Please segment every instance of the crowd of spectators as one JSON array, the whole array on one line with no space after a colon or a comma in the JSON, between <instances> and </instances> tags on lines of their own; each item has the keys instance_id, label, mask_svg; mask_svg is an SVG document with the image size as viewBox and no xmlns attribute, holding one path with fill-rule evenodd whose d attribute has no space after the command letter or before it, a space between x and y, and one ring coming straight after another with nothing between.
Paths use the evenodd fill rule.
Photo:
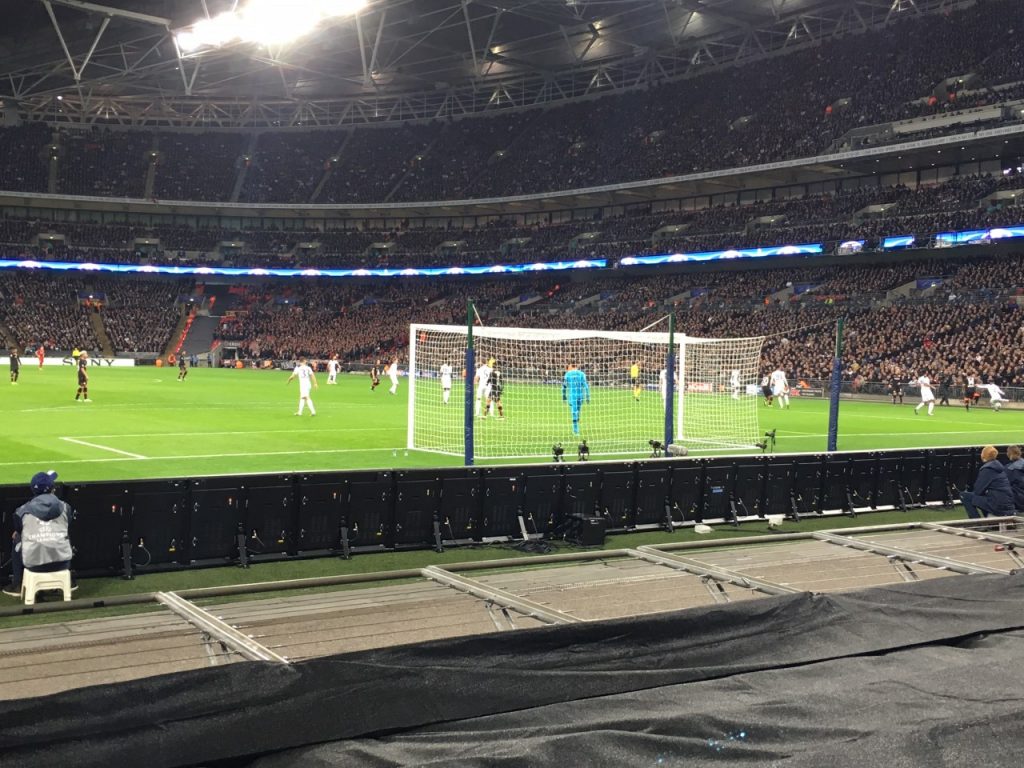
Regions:
<instances>
[{"instance_id":1,"label":"crowd of spectators","mask_svg":"<svg viewBox=\"0 0 1024 768\"><path fill-rule=\"evenodd\" d=\"M106 332L115 354L161 353L166 347L181 315L181 310L176 304L178 297L189 292L190 284L182 281L148 281L105 278L94 282L92 289L103 293L104 301L100 310Z\"/></svg>"},{"instance_id":2,"label":"crowd of spectators","mask_svg":"<svg viewBox=\"0 0 1024 768\"><path fill-rule=\"evenodd\" d=\"M157 199L230 201L242 171L241 199L250 202L310 202L318 188L317 202L341 203L478 198L540 192L638 180L817 155L852 129L1022 98L1019 31L1024 22L1024 8L1018 0L979 0L973 7L943 14L902 14L885 27L763 60L742 68L712 68L703 75L638 91L544 109L397 127L378 125L343 130L264 132L252 144L250 135L225 132L99 132L63 134L58 155L58 191L137 197L145 184L147 149L156 148L158 161L153 194ZM46 191L49 132L44 126L0 128L0 189ZM954 126L927 128L913 137L971 129Z\"/></svg>"},{"instance_id":3,"label":"crowd of spectators","mask_svg":"<svg viewBox=\"0 0 1024 768\"><path fill-rule=\"evenodd\" d=\"M764 366L784 368L793 379L826 379L831 367L835 319L847 316L847 376L879 381L925 373L961 379L968 371L1004 386L1024 386L1024 313L1016 301L1024 289L1024 257L1008 259L932 260L821 267L717 271L647 276L625 275L561 284L540 276L475 282L430 281L426 284L373 284L373 288L318 286L289 291L287 305L282 300L282 286L264 285L221 329L224 340L238 342L245 357L288 359L300 354L322 359L336 353L349 362L368 362L404 353L409 323L462 323L466 295L476 298L486 324L550 328L583 327L613 330L639 330L675 311L680 330L698 337L766 336ZM889 295L890 290L911 285L906 295ZM875 300L863 303L865 288Z\"/></svg>"},{"instance_id":4,"label":"crowd of spectators","mask_svg":"<svg viewBox=\"0 0 1024 768\"><path fill-rule=\"evenodd\" d=\"M1015 172L1002 175L955 176L939 184L909 188L905 186L864 186L801 198L767 200L741 205L724 205L693 211L652 211L643 208L610 219L591 216L570 221L526 226L498 218L473 229L404 226L384 230L355 228L319 230L237 229L159 225L47 221L0 218L0 242L27 255L87 261L207 264L211 262L254 267L389 267L524 263L595 257L617 260L629 256L822 242L829 253L848 240L866 240L870 249L886 236L912 234L927 248L935 233L1021 224L1024 220L1024 179ZM1023 194L980 205L994 191L1021 190ZM40 233L63 234L64 240L37 242ZM158 246L141 243L156 239Z\"/></svg>"},{"instance_id":5,"label":"crowd of spectators","mask_svg":"<svg viewBox=\"0 0 1024 768\"><path fill-rule=\"evenodd\" d=\"M691 335L716 337L765 336L765 367L783 367L793 380L827 378L831 365L834 322L841 315L847 318L846 376L875 382L927 373L934 377L961 377L968 372L1004 386L1024 386L1024 256L959 259L893 260L873 264L703 270L662 274L662 270L559 278L545 275L493 278L339 282L328 280L261 282L235 286L233 308L222 317L218 339L248 359L289 360L302 355L322 359L337 354L350 363L401 356L407 347L409 323L461 324L464 320L466 297L473 296L486 325L640 330L675 312L679 330ZM43 342L55 351L98 344L87 313L98 310L116 352L159 352L165 347L180 315L176 297L191 290L191 283L126 277L73 277L19 273L0 276L0 321L22 346Z\"/></svg>"},{"instance_id":6,"label":"crowd of spectators","mask_svg":"<svg viewBox=\"0 0 1024 768\"><path fill-rule=\"evenodd\" d=\"M47 125L39 123L30 123L15 127L0 128L0 189L41 193L47 191L49 159L50 155L48 148L51 143L51 129Z\"/></svg>"},{"instance_id":7,"label":"crowd of spectators","mask_svg":"<svg viewBox=\"0 0 1024 768\"><path fill-rule=\"evenodd\" d=\"M123 196L137 198L143 198L146 174L151 158L152 134L144 131L130 131L112 132L95 130L84 132L65 132L61 134L59 147L57 191L64 194L109 197Z\"/></svg>"},{"instance_id":8,"label":"crowd of spectators","mask_svg":"<svg viewBox=\"0 0 1024 768\"><path fill-rule=\"evenodd\" d=\"M75 348L94 350L99 348L99 343L89 319L90 308L82 304L78 295L87 289L83 279L72 277L63 277L57 280L47 275L20 272L15 274L5 274L0 280L0 321L23 349L36 349L41 344L49 351L66 353Z\"/></svg>"},{"instance_id":9,"label":"crowd of spectators","mask_svg":"<svg viewBox=\"0 0 1024 768\"><path fill-rule=\"evenodd\" d=\"M235 181L240 167L244 162L244 151L248 137L235 133L164 133L159 136L158 163L152 195L159 200L229 201L234 190Z\"/></svg>"}]
</instances>

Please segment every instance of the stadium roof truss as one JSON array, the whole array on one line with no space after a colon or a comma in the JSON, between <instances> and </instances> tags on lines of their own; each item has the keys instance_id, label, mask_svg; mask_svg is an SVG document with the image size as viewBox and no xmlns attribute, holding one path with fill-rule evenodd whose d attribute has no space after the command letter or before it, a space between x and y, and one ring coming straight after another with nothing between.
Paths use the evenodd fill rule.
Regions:
<instances>
[{"instance_id":1,"label":"stadium roof truss","mask_svg":"<svg viewBox=\"0 0 1024 768\"><path fill-rule=\"evenodd\" d=\"M750 61L884 25L906 15L941 12L965 4L968 0L374 0L353 18L335 20L292 44L269 47L238 43L188 54L178 47L174 33L199 19L232 9L240 0L142 0L131 11L106 3L77 0L0 0L0 14L11 21L0 35L0 99L16 104L22 117L54 123L234 128L329 127L453 118L616 93Z\"/></svg>"}]
</instances>

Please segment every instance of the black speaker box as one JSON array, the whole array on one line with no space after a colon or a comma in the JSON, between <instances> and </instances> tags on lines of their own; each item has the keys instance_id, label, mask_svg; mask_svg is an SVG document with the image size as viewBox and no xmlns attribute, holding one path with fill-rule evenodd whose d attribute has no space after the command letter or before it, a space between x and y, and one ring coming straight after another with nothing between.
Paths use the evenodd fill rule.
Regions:
<instances>
[{"instance_id":1,"label":"black speaker box","mask_svg":"<svg viewBox=\"0 0 1024 768\"><path fill-rule=\"evenodd\" d=\"M573 516L569 531L566 539L577 546L600 546L604 545L607 521L604 517L594 516Z\"/></svg>"}]
</instances>

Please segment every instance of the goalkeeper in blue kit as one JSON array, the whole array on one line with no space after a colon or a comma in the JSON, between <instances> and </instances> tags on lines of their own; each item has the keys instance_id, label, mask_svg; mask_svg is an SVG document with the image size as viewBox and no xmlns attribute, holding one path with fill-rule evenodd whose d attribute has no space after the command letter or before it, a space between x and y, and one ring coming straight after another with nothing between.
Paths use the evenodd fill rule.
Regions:
<instances>
[{"instance_id":1,"label":"goalkeeper in blue kit","mask_svg":"<svg viewBox=\"0 0 1024 768\"><path fill-rule=\"evenodd\" d=\"M585 373L578 369L576 365L570 364L564 376L562 387L562 399L568 403L571 410L573 430L574 434L579 435L579 420L582 404L590 402L590 391Z\"/></svg>"}]
</instances>

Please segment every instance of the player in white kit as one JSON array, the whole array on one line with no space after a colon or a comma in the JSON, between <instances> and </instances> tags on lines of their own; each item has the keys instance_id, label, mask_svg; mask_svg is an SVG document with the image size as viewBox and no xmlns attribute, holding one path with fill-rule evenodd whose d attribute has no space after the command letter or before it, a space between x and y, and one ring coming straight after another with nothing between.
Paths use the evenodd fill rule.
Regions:
<instances>
[{"instance_id":1,"label":"player in white kit","mask_svg":"<svg viewBox=\"0 0 1024 768\"><path fill-rule=\"evenodd\" d=\"M481 416L481 404L486 401L489 396L490 377L494 361L493 358L487 363L481 364L476 370L474 381L475 389L475 413L477 417Z\"/></svg>"},{"instance_id":2,"label":"player in white kit","mask_svg":"<svg viewBox=\"0 0 1024 768\"><path fill-rule=\"evenodd\" d=\"M340 369L340 364L337 358L339 356L335 355L327 362L328 374L327 384L336 384L337 376Z\"/></svg>"},{"instance_id":3,"label":"player in white kit","mask_svg":"<svg viewBox=\"0 0 1024 768\"><path fill-rule=\"evenodd\" d=\"M287 380L286 384L297 378L299 382L299 403L298 410L294 415L301 416L306 405L308 404L311 416L316 416L316 411L314 405L311 399L311 390L319 387L314 373L312 369L307 363L304 357L299 359L299 362Z\"/></svg>"},{"instance_id":4,"label":"player in white kit","mask_svg":"<svg viewBox=\"0 0 1024 768\"><path fill-rule=\"evenodd\" d=\"M396 357L387 368L387 374L389 377L391 382L391 386L388 392L393 395L397 393L398 383L398 360Z\"/></svg>"},{"instance_id":5,"label":"player in white kit","mask_svg":"<svg viewBox=\"0 0 1024 768\"><path fill-rule=\"evenodd\" d=\"M443 403L448 405L452 384L452 378L453 368L450 364L446 363L441 365L439 370L443 396Z\"/></svg>"},{"instance_id":6,"label":"player in white kit","mask_svg":"<svg viewBox=\"0 0 1024 768\"><path fill-rule=\"evenodd\" d=\"M785 408L789 408L789 387L786 375L780 368L772 372L770 379L770 383L773 396L778 401L780 409Z\"/></svg>"},{"instance_id":7,"label":"player in white kit","mask_svg":"<svg viewBox=\"0 0 1024 768\"><path fill-rule=\"evenodd\" d=\"M991 401L991 405L994 411L999 411L1002 407L1002 403L1006 401L1005 394L997 384L991 382L987 384L979 384L978 386L988 391Z\"/></svg>"},{"instance_id":8,"label":"player in white kit","mask_svg":"<svg viewBox=\"0 0 1024 768\"><path fill-rule=\"evenodd\" d=\"M921 391L921 403L914 408L915 416L926 404L928 407L928 416L934 415L935 399L930 380L927 375L920 375L912 384L912 386L919 386Z\"/></svg>"},{"instance_id":9,"label":"player in white kit","mask_svg":"<svg viewBox=\"0 0 1024 768\"><path fill-rule=\"evenodd\" d=\"M740 379L740 371L737 369L732 369L730 376L730 386L732 393L732 399L740 399L741 386Z\"/></svg>"}]
</instances>

